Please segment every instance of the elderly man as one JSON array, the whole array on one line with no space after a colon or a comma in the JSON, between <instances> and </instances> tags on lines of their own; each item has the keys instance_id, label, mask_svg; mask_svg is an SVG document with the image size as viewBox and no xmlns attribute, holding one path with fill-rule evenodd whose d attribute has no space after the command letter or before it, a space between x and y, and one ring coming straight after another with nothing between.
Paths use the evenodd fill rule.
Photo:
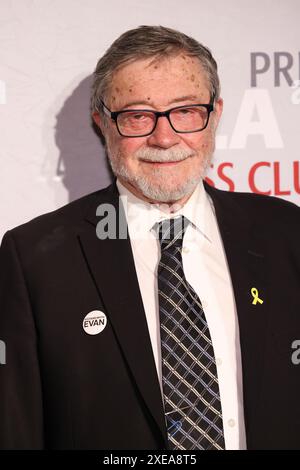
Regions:
<instances>
[{"instance_id":1,"label":"elderly man","mask_svg":"<svg viewBox=\"0 0 300 470\"><path fill-rule=\"evenodd\" d=\"M0 262L0 333L7 346L7 362L0 370L0 444L1 448L138 449L223 449L300 448L299 426L300 420L300 370L293 359L293 345L300 336L300 235L299 208L289 203L263 196L227 193L210 187L202 181L214 151L215 133L222 111L217 65L209 50L190 37L169 28L143 26L125 33L113 43L97 64L92 96L92 114L105 139L109 161L116 177L112 185L8 232L3 239ZM111 209L116 219L107 216Z\"/></svg>"}]
</instances>

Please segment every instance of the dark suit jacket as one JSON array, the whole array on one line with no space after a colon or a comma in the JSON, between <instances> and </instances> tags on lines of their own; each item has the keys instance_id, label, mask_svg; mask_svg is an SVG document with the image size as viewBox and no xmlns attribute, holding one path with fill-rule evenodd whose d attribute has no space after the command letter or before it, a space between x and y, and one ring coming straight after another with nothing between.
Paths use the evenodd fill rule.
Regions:
<instances>
[{"instance_id":1,"label":"dark suit jacket","mask_svg":"<svg viewBox=\"0 0 300 470\"><path fill-rule=\"evenodd\" d=\"M96 208L102 203L113 203L118 210L118 193L114 184L107 188L87 196L6 233L0 251L0 339L6 342L7 364L0 366L0 448L98 449L167 449L162 401L129 239L100 241L96 236ZM232 280L239 321L243 374L244 400L247 445L249 449L300 448L300 365L292 364L292 342L300 336L300 209L294 205L271 197L224 192L205 186L214 203ZM101 310L107 315L108 323L102 333L92 336L85 333L82 327L83 318L92 310ZM256 287L264 303L252 305L251 287Z\"/></svg>"}]
</instances>

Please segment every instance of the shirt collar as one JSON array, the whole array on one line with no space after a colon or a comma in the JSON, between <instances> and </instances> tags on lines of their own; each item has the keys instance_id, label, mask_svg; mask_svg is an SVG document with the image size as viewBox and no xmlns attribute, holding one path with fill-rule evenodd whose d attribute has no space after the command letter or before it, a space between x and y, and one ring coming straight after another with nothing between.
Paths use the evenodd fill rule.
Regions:
<instances>
[{"instance_id":1,"label":"shirt collar","mask_svg":"<svg viewBox=\"0 0 300 470\"><path fill-rule=\"evenodd\" d=\"M186 203L178 210L174 212L166 211L162 210L161 206L157 204L152 204L142 200L136 196L131 192L117 179L117 186L125 212L130 238L139 239L147 239L155 223L167 218L172 218L181 215L185 216L191 223L191 226L207 239L210 243L212 240L212 228L211 221L213 214L211 201L204 188L202 180L196 187L194 191Z\"/></svg>"}]
</instances>

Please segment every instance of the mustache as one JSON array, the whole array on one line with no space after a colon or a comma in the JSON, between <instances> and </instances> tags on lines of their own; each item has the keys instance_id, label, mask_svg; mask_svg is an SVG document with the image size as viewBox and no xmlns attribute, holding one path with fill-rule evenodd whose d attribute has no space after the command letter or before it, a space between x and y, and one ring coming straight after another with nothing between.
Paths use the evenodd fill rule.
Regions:
<instances>
[{"instance_id":1,"label":"mustache","mask_svg":"<svg viewBox=\"0 0 300 470\"><path fill-rule=\"evenodd\" d=\"M136 152L135 155L139 160L161 163L181 161L189 157L195 156L196 152L191 150L185 149L170 149L164 150L154 149L150 149L144 148L146 149L141 149Z\"/></svg>"}]
</instances>

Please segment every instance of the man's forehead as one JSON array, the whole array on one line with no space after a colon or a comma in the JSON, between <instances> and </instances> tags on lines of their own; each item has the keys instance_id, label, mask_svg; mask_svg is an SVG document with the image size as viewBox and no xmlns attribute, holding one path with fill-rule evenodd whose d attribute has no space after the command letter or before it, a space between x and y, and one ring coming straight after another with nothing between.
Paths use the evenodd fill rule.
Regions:
<instances>
[{"instance_id":1,"label":"man's forehead","mask_svg":"<svg viewBox=\"0 0 300 470\"><path fill-rule=\"evenodd\" d=\"M193 101L205 96L209 89L206 76L197 57L191 57L181 52L175 56L161 57L155 57L133 61L125 65L117 70L112 78L110 90L110 101L112 106L117 103L123 106L138 104L148 104L155 105L152 101L161 96L165 104L187 100Z\"/></svg>"},{"instance_id":2,"label":"man's forehead","mask_svg":"<svg viewBox=\"0 0 300 470\"><path fill-rule=\"evenodd\" d=\"M177 68L182 72L190 69L197 70L199 74L202 74L203 72L200 61L197 57L191 56L184 52L179 53L167 55L156 55L152 57L144 58L138 58L122 65L118 67L113 75L113 78L117 76L134 74L137 71L142 71L145 73L149 73L153 74L158 73L165 71L169 68Z\"/></svg>"}]
</instances>

